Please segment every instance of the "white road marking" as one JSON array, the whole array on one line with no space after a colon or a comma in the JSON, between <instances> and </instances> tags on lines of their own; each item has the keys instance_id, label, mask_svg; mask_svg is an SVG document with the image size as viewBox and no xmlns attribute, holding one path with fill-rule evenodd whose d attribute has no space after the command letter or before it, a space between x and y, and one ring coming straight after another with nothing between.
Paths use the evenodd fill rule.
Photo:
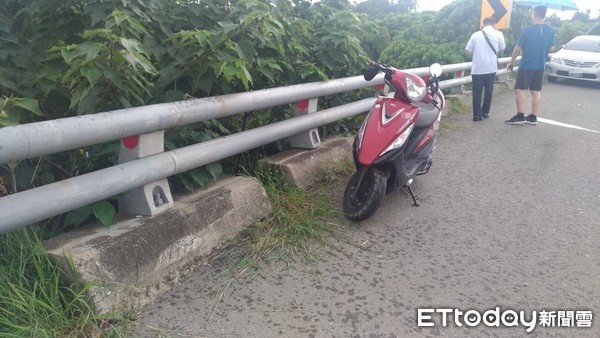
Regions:
<instances>
[{"instance_id":1,"label":"white road marking","mask_svg":"<svg viewBox=\"0 0 600 338\"><path fill-rule=\"evenodd\" d=\"M600 131L593 130L573 125L555 121L542 118L537 118L538 122L541 122L559 126L580 130L587 131L595 133L600 133Z\"/></svg>"}]
</instances>

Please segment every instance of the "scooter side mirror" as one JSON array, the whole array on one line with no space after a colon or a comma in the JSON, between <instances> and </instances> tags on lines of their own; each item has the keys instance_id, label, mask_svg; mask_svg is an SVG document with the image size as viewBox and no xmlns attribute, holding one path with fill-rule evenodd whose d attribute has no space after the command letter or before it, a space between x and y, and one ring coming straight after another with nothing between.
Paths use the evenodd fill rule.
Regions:
<instances>
[{"instance_id":1,"label":"scooter side mirror","mask_svg":"<svg viewBox=\"0 0 600 338\"><path fill-rule=\"evenodd\" d=\"M377 67L373 65L369 65L365 70L364 74L364 78L366 81L370 81L377 75L378 71L379 71Z\"/></svg>"},{"instance_id":2,"label":"scooter side mirror","mask_svg":"<svg viewBox=\"0 0 600 338\"><path fill-rule=\"evenodd\" d=\"M437 78L441 76L443 72L443 69L442 65L438 63L433 63L429 68L429 69L431 76Z\"/></svg>"}]
</instances>

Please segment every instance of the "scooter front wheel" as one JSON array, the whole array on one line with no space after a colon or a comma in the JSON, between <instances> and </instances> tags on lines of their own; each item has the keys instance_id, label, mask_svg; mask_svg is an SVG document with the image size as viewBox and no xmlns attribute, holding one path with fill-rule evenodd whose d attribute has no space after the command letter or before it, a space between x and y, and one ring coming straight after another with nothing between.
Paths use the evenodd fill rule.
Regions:
<instances>
[{"instance_id":1,"label":"scooter front wheel","mask_svg":"<svg viewBox=\"0 0 600 338\"><path fill-rule=\"evenodd\" d=\"M343 205L344 212L347 218L354 221L361 221L367 219L373 215L380 205L386 190L386 178L383 172L374 168L367 168L361 181L362 171L360 170L353 174L348 183L344 192Z\"/></svg>"}]
</instances>

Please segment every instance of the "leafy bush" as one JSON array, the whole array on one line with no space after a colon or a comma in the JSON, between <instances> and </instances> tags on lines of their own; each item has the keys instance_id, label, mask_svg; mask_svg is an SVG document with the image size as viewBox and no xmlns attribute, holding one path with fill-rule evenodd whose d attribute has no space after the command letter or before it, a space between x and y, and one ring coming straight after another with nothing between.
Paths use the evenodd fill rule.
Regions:
<instances>
[{"instance_id":1,"label":"leafy bush","mask_svg":"<svg viewBox=\"0 0 600 338\"><path fill-rule=\"evenodd\" d=\"M368 59L378 59L400 68L422 67L434 62L447 64L465 61L464 45L471 33L478 29L481 2L477 0L457 0L438 12L407 13L417 5L414 0L393 1L371 0L354 6L347 0L325 0L315 3L308 0L95 0L75 1L53 0L3 0L0 12L0 127L158 103L178 101L185 98L204 97L358 75ZM0 168L0 196L98 170L116 163L117 141L23 161ZM282 106L180 128L167 132L166 147L171 149L204 141L289 118L293 111L292 107ZM217 163L169 179L175 186L190 189L204 187L228 169ZM525 8L517 6L513 11L511 29L505 32L508 56L523 27L529 23ZM557 41L561 44L590 25L589 16L580 15L571 23L557 22ZM111 201L102 208L87 207L68 218L74 224L105 215L115 203ZM319 102L320 110L364 96L364 92L323 98ZM326 128L346 132L353 123L342 122ZM384 4L389 7L387 17L375 9L373 4ZM64 215L52 221L57 224L64 223ZM284 147L286 142L277 142L276 148Z\"/></svg>"},{"instance_id":2,"label":"leafy bush","mask_svg":"<svg viewBox=\"0 0 600 338\"><path fill-rule=\"evenodd\" d=\"M157 103L177 101L189 97L205 97L354 75L368 59L358 36L363 30L374 30L374 24L354 14L348 1L329 0L314 4L305 0L239 0L233 1L217 0L174 1L166 0L89 0L83 1L41 0L20 1L4 0L0 14L0 126L9 126ZM0 168L0 194L8 194L93 171L116 164L116 142L94 146L23 161ZM200 142L291 117L292 107L278 107L261 111L176 129L168 133L165 146L169 149ZM219 162L170 178L175 186L190 189L207 185L224 171ZM74 225L98 217L105 221L109 220L113 201L80 209L66 216L66 223ZM65 223L64 215L50 222L57 225ZM323 100L323 106L336 101Z\"/></svg>"}]
</instances>

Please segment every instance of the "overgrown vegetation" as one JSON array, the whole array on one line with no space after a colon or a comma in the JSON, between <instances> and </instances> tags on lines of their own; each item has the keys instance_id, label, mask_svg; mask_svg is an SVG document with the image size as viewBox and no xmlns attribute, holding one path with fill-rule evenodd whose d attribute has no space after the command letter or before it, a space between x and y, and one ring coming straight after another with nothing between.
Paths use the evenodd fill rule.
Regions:
<instances>
[{"instance_id":1,"label":"overgrown vegetation","mask_svg":"<svg viewBox=\"0 0 600 338\"><path fill-rule=\"evenodd\" d=\"M165 0L89 0L85 1L35 0L24 1L2 0L0 7L0 95L0 126L8 126L143 105L181 100L185 97L204 97L348 76L363 68L368 58L361 46L360 33L374 31L376 24L351 12L349 1L326 0L315 4L302 0L177 1ZM116 164L117 144L113 142L28 160L0 169L2 196L86 173ZM167 149L193 144L288 118L293 112L292 107L278 107L258 112L250 112L235 117L195 124L171 131L166 137ZM190 190L206 185L224 172L218 163L170 178L172 185ZM73 226L98 217L93 206L74 211L75 215L60 215L40 225L60 228L66 223ZM102 203L103 214L115 212L114 203ZM320 104L325 107L338 103L332 98L324 98Z\"/></svg>"},{"instance_id":2,"label":"overgrown vegetation","mask_svg":"<svg viewBox=\"0 0 600 338\"><path fill-rule=\"evenodd\" d=\"M0 236L0 336L5 337L87 337L124 336L115 324L119 324L120 315L112 314L100 316L93 313L85 294L86 286L69 282L63 278L63 272L50 261L49 257L36 234L31 230L23 228Z\"/></svg>"},{"instance_id":3,"label":"overgrown vegetation","mask_svg":"<svg viewBox=\"0 0 600 338\"><path fill-rule=\"evenodd\" d=\"M464 49L470 35L479 29L479 23L481 11L481 0L456 0L437 12L408 13L396 14L385 18L378 24L387 30L392 40L381 52L380 61L395 65L400 68L409 68L422 67L435 62L446 64L464 62L468 61ZM575 36L584 34L599 21L590 19L590 13L576 13L571 21L562 21L555 15L549 16L546 22L556 29L556 47L563 45ZM503 30L507 46L503 56L510 56L524 27L531 24L529 12L529 7L514 5L511 15L511 24L509 29Z\"/></svg>"},{"instance_id":4,"label":"overgrown vegetation","mask_svg":"<svg viewBox=\"0 0 600 338\"><path fill-rule=\"evenodd\" d=\"M463 49L470 34L478 29L481 0L458 0L438 12L414 13L416 0L369 0L356 6L345 0L323 0L317 3L307 0L66 0L0 0L0 128L27 123L197 97L204 97L350 76L360 74L367 59L375 59L402 68L426 66L432 62L451 63L466 61ZM123 335L113 324L118 315L94 316L85 296L85 285L73 284L63 279L60 269L52 264L33 228L0 235L0 335L10 337L35 336L97 337ZM265 185L274 208L272 217L248 230L242 249L247 268L270 255L288 260L310 256L312 244L325 242L329 232L335 229L337 213L325 193L312 193L287 186L278 174L256 170L254 174ZM111 142L0 166L0 197L100 169L116 163L118 142ZM291 107L279 107L214 121L208 121L168 131L165 141L166 148L170 149L205 141L285 119L291 115ZM60 231L97 219L110 225L117 201L111 198L38 224L42 227ZM224 172L236 172L241 161L228 159L170 178L172 187L191 190L206 186ZM547 19L557 30L557 47L594 25L588 13L578 13L572 21L564 22L553 16ZM526 8L514 7L511 30L505 32L508 56L524 25L529 23ZM320 99L320 109L352 100L352 94ZM334 132L349 132L360 123L346 121L329 128ZM267 147L277 151L285 148L285 141ZM335 170L324 176L337 177Z\"/></svg>"},{"instance_id":5,"label":"overgrown vegetation","mask_svg":"<svg viewBox=\"0 0 600 338\"><path fill-rule=\"evenodd\" d=\"M237 270L255 267L261 261L267 257L285 261L306 260L313 258L313 249L315 245L323 244L327 245L327 238L339 225L342 221L342 214L332 201L330 189L339 182L340 177L345 177L353 171L355 165L350 161L333 164L329 167L322 168L320 175L321 181L312 189L305 189L292 186L287 182L282 172L273 167L269 167L256 160L248 161L248 168L244 169L244 173L255 178L263 185L272 206L272 211L270 217L246 229L243 236L234 241L231 252L235 252L242 257Z\"/></svg>"},{"instance_id":6,"label":"overgrown vegetation","mask_svg":"<svg viewBox=\"0 0 600 338\"><path fill-rule=\"evenodd\" d=\"M367 59L377 59L400 68L422 67L434 62L446 64L467 61L463 48L469 35L478 29L481 0L456 0L438 12L415 13L416 0L369 0L355 5L347 0L325 0L315 3L308 0L183 0L97 0L75 1L51 0L0 0L0 127L198 97L204 97L360 74ZM0 196L58 181L114 165L117 159L118 142L111 142L23 161L0 167ZM290 118L292 107L276 107L213 121L208 121L171 130L166 137L167 150L204 141ZM39 225L62 231L96 219L110 225L117 204L114 198L51 219ZM169 178L174 188L191 190L208 185L224 172L235 170L216 163ZM548 18L548 22L557 28L557 46L594 25L588 13L577 13L572 21L564 22L555 17ZM523 27L529 23L527 7L514 6L510 29L506 31L508 56ZM320 109L335 106L359 97L359 93L320 98ZM331 127L331 131L349 132L349 124L342 122ZM281 150L286 144L279 142L274 149Z\"/></svg>"}]
</instances>

